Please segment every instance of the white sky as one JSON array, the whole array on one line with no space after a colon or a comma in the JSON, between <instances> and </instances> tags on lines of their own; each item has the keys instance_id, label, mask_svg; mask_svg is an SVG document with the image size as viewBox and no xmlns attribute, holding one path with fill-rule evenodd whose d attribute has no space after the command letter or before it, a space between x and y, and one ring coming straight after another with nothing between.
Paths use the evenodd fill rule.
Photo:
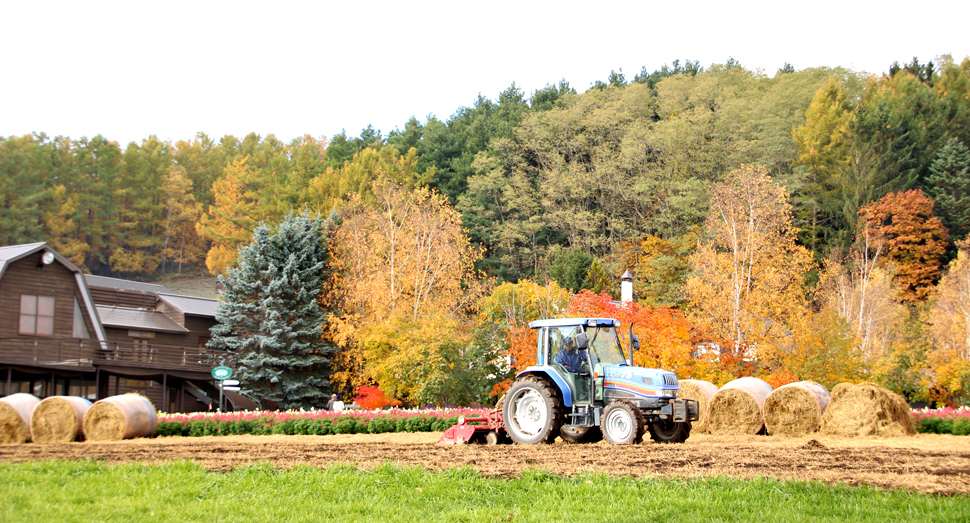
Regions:
<instances>
[{"instance_id":1,"label":"white sky","mask_svg":"<svg viewBox=\"0 0 970 523\"><path fill-rule=\"evenodd\" d=\"M385 135L413 115L423 122L430 113L445 121L461 106L470 106L479 93L493 100L514 82L527 93L564 78L580 92L620 67L630 80L644 66L651 71L676 59L699 60L704 67L733 57L747 68L764 70L771 77L787 60L798 69L817 66L843 66L875 73L885 72L893 61L908 62L916 55L922 63L948 52L958 61L970 53L970 38L962 27L970 17L970 1L903 2L891 1L740 2L574 1L539 2L399 1L338 2L238 1L44 1L0 0L0 137L38 132L77 138L99 134L123 144L156 135L163 140L189 140L200 130L216 140L223 135L274 134L284 142L304 134L329 137L343 129L353 137L371 123Z\"/></svg>"}]
</instances>

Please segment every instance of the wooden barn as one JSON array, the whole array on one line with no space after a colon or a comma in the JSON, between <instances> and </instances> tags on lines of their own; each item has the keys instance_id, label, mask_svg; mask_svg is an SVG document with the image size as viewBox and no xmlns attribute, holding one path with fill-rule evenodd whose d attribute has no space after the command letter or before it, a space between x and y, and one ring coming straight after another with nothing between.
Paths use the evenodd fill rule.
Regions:
<instances>
[{"instance_id":1,"label":"wooden barn","mask_svg":"<svg viewBox=\"0 0 970 523\"><path fill-rule=\"evenodd\" d=\"M107 396L136 391L147 396L161 412L191 412L218 408L218 390L210 372L218 364L234 367L235 355L226 351L216 351L205 348L215 321L216 300L176 294L164 286L89 275L45 243L0 247L0 377L3 381L2 396L23 391L37 396L68 395L85 397L93 401ZM236 394L230 394L229 408L255 408L255 404Z\"/></svg>"}]
</instances>

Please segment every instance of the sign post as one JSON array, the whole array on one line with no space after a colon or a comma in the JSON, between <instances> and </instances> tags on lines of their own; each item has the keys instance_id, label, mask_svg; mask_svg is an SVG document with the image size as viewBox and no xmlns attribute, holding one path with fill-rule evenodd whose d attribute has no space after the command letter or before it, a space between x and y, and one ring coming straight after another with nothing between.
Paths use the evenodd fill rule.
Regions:
<instances>
[{"instance_id":1,"label":"sign post","mask_svg":"<svg viewBox=\"0 0 970 523\"><path fill-rule=\"evenodd\" d=\"M218 366L212 369L211 374L213 378L219 381L219 407L218 412L222 412L223 408L223 402L224 382L232 376L233 372L231 368L224 366ZM233 381L238 384L238 381L232 380Z\"/></svg>"}]
</instances>

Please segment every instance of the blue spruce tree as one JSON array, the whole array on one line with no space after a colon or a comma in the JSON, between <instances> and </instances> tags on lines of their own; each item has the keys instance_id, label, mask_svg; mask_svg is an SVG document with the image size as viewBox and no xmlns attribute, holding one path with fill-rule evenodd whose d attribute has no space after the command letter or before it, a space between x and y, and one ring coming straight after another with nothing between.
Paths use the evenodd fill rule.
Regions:
<instances>
[{"instance_id":1,"label":"blue spruce tree","mask_svg":"<svg viewBox=\"0 0 970 523\"><path fill-rule=\"evenodd\" d=\"M240 249L237 267L228 269L226 275L218 278L225 288L216 311L217 325L212 328L210 347L232 350L239 355L238 372L244 391L266 404L273 401L279 409L324 407L330 395L331 356L337 349L324 342L321 335L327 317L318 300L329 272L328 246L324 236L329 230L329 222L304 214L290 215L273 231L263 223L254 231L252 243Z\"/></svg>"}]
</instances>

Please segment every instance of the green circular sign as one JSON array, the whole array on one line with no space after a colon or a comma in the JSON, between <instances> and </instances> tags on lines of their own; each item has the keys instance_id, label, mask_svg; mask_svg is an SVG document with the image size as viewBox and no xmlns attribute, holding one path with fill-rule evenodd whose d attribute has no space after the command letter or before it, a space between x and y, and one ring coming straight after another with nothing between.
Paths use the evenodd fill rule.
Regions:
<instances>
[{"instance_id":1,"label":"green circular sign","mask_svg":"<svg viewBox=\"0 0 970 523\"><path fill-rule=\"evenodd\" d=\"M228 367L224 366L219 366L212 369L211 373L213 377L217 380L225 380L231 377L233 373L232 369Z\"/></svg>"}]
</instances>

